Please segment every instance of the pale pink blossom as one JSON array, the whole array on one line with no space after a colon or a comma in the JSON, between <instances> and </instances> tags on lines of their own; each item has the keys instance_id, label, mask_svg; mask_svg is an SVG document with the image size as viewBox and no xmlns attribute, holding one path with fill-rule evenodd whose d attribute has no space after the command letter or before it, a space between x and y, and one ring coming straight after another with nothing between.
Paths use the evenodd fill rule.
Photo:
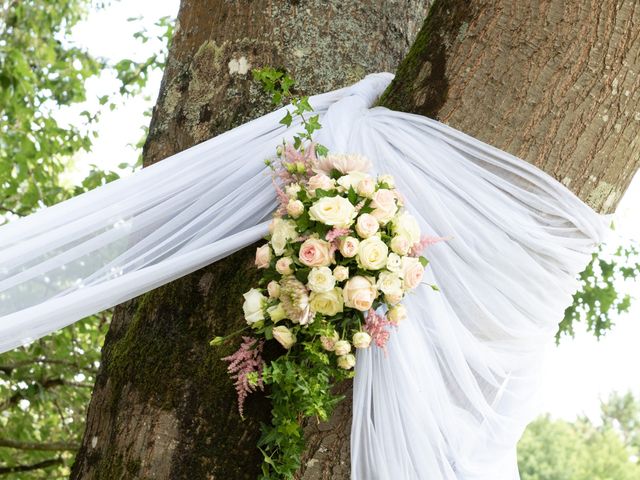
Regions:
<instances>
[{"instance_id":1,"label":"pale pink blossom","mask_svg":"<svg viewBox=\"0 0 640 480\"><path fill-rule=\"evenodd\" d=\"M423 236L420 241L414 244L411 248L409 255L414 256L420 256L423 251L429 246L436 244L443 241L447 241L452 239L452 237L439 237Z\"/></svg>"}]
</instances>

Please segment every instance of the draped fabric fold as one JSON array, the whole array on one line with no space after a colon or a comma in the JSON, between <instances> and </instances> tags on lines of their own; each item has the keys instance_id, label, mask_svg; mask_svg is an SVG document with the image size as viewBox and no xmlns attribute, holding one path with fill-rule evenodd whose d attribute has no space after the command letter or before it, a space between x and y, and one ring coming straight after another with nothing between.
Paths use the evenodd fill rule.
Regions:
<instances>
[{"instance_id":1,"label":"draped fabric fold","mask_svg":"<svg viewBox=\"0 0 640 480\"><path fill-rule=\"evenodd\" d=\"M359 351L354 386L352 438L352 478L356 480L470 479L494 480L518 478L514 445L536 411L537 369L577 285L576 275L586 266L594 246L604 235L607 223L561 184L528 163L431 119L371 106L393 78L392 74L372 74L353 86L311 97L310 102L323 123L317 139L335 153L360 153L372 159L376 172L393 174L423 232L451 239L431 247L425 252L431 262L426 281L440 286L439 293L424 284L405 302L410 316L392 336L386 357L379 348ZM298 123L287 129L278 123L285 110L280 109L117 181L0 228L0 351L11 349L171 281L226 256L264 236L276 200L263 159L273 156L276 146L299 130Z\"/></svg>"}]
</instances>

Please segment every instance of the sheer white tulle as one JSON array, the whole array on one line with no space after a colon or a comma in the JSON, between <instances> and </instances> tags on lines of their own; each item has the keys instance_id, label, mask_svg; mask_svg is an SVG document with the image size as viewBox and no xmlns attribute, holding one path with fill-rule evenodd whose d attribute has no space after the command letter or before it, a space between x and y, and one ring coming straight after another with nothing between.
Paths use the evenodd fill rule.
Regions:
<instances>
[{"instance_id":1,"label":"sheer white tulle","mask_svg":"<svg viewBox=\"0 0 640 480\"><path fill-rule=\"evenodd\" d=\"M431 262L425 282L438 284L440 293L424 284L406 302L410 317L392 334L387 357L376 348L359 351L354 389L352 436L352 479L357 480L518 479L515 446L525 426L537 412L536 392L538 367L577 285L576 275L587 264L592 249L606 231L606 222L562 185L528 163L430 119L371 106L392 79L392 74L373 74L353 86L310 98L323 126L317 139L335 152L362 153L372 159L377 173L393 173L412 213L418 217L423 232L452 239L430 247L426 253ZM299 129L297 124L288 130L278 123L283 114L282 108L125 178L0 228L0 351L8 350L159 286L228 255L264 236L276 201L263 160L273 154L276 145Z\"/></svg>"}]
</instances>

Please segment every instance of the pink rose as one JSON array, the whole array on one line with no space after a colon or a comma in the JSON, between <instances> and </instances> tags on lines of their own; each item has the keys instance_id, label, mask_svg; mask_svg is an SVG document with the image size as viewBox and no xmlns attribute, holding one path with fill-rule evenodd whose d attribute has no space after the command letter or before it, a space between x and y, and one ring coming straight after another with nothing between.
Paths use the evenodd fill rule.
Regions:
<instances>
[{"instance_id":1,"label":"pink rose","mask_svg":"<svg viewBox=\"0 0 640 480\"><path fill-rule=\"evenodd\" d=\"M268 268L272 257L270 246L266 244L256 249L255 266L260 269Z\"/></svg>"},{"instance_id":2,"label":"pink rose","mask_svg":"<svg viewBox=\"0 0 640 480\"><path fill-rule=\"evenodd\" d=\"M343 294L345 306L362 311L367 311L371 308L374 301L377 296L377 291L372 281L362 276L355 276L347 281L343 289Z\"/></svg>"},{"instance_id":3,"label":"pink rose","mask_svg":"<svg viewBox=\"0 0 640 480\"><path fill-rule=\"evenodd\" d=\"M342 255L346 258L351 258L355 256L358 252L359 240L350 236L348 236L341 239L339 249Z\"/></svg>"},{"instance_id":4,"label":"pink rose","mask_svg":"<svg viewBox=\"0 0 640 480\"><path fill-rule=\"evenodd\" d=\"M396 199L395 195L391 190L385 189L379 189L373 194L371 206L375 209L371 214L378 219L382 223L386 223L391 220L397 211Z\"/></svg>"},{"instance_id":5,"label":"pink rose","mask_svg":"<svg viewBox=\"0 0 640 480\"><path fill-rule=\"evenodd\" d=\"M279 283L274 280L269 282L267 286L267 290L270 298L276 299L279 298L281 289Z\"/></svg>"},{"instance_id":6,"label":"pink rose","mask_svg":"<svg viewBox=\"0 0 640 480\"><path fill-rule=\"evenodd\" d=\"M417 258L413 257L403 257L402 267L403 285L406 290L415 289L420 283L424 274L424 268Z\"/></svg>"},{"instance_id":7,"label":"pink rose","mask_svg":"<svg viewBox=\"0 0 640 480\"><path fill-rule=\"evenodd\" d=\"M366 213L359 216L357 220L356 227L356 231L361 237L365 238L369 238L377 232L379 228L379 224L377 219L372 215Z\"/></svg>"},{"instance_id":8,"label":"pink rose","mask_svg":"<svg viewBox=\"0 0 640 480\"><path fill-rule=\"evenodd\" d=\"M407 255L411 246L409 240L405 236L401 235L396 235L392 238L390 246L393 252L397 254L402 256Z\"/></svg>"},{"instance_id":9,"label":"pink rose","mask_svg":"<svg viewBox=\"0 0 640 480\"><path fill-rule=\"evenodd\" d=\"M293 269L291 267L293 263L292 259L288 257L281 257L276 263L275 267L278 272L283 275L289 275L293 273Z\"/></svg>"},{"instance_id":10,"label":"pink rose","mask_svg":"<svg viewBox=\"0 0 640 480\"><path fill-rule=\"evenodd\" d=\"M368 198L372 196L375 190L375 183L372 177L368 176L359 181L356 190L360 196Z\"/></svg>"},{"instance_id":11,"label":"pink rose","mask_svg":"<svg viewBox=\"0 0 640 480\"><path fill-rule=\"evenodd\" d=\"M314 238L309 238L300 246L299 257L300 261L305 265L311 267L326 267L330 265L333 260L330 249L330 244L326 241Z\"/></svg>"},{"instance_id":12,"label":"pink rose","mask_svg":"<svg viewBox=\"0 0 640 480\"><path fill-rule=\"evenodd\" d=\"M334 183L331 178L324 174L320 173L309 178L308 183L308 189L311 194L314 195L316 189L326 190L330 190L334 188Z\"/></svg>"}]
</instances>

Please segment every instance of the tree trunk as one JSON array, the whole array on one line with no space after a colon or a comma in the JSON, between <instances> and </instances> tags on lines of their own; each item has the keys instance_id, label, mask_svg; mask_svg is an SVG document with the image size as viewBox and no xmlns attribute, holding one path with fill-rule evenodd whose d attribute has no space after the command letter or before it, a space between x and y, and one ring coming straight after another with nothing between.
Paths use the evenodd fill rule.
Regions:
<instances>
[{"instance_id":1,"label":"tree trunk","mask_svg":"<svg viewBox=\"0 0 640 480\"><path fill-rule=\"evenodd\" d=\"M549 0L532 2L438 0L380 104L393 108L429 115L530 161L560 180L596 209L611 212L638 167L640 148L635 132L640 124L638 83L640 6L635 0L598 2ZM256 276L251 267L252 249L247 250L118 308L103 350L103 363L89 411L87 430L72 478L255 478L260 457L255 449L258 421L269 415L266 401L257 397L248 401L248 420L240 422L235 411L235 396L216 353L207 347L207 339L234 329L241 321L239 295ZM256 2L225 3L184 0L180 14L181 27L173 46L145 154L148 164L192 145L266 110L266 103L256 99L257 90L242 72L246 61L252 65L286 65L307 92L333 88L360 78L365 72L392 68L420 15L416 6L396 2L337 2L326 8L307 1L278 6ZM310 448L300 478L347 480L350 407L346 401L329 424L307 427Z\"/></svg>"},{"instance_id":2,"label":"tree trunk","mask_svg":"<svg viewBox=\"0 0 640 480\"><path fill-rule=\"evenodd\" d=\"M228 334L242 326L241 294L258 278L252 263L255 247L250 247L224 260L118 307L103 349L102 364L88 412L86 432L72 472L72 478L113 480L121 478L187 479L256 479L262 457L256 446L260 421L269 421L269 402L259 395L252 395L247 402L245 422L238 417L235 392L220 357L233 352L233 346L214 349L207 344L214 336ZM427 13L427 0L290 1L244 0L182 0L178 23L144 153L146 166L274 109L251 76L252 67L273 66L286 68L298 82L300 94L314 94L355 83L367 73L394 70L408 50ZM309 459L305 478L322 478L344 478L348 477L350 402L344 402L334 425L336 436L330 436L326 426L309 426L310 444L317 457ZM340 387L348 394L350 385Z\"/></svg>"}]
</instances>

